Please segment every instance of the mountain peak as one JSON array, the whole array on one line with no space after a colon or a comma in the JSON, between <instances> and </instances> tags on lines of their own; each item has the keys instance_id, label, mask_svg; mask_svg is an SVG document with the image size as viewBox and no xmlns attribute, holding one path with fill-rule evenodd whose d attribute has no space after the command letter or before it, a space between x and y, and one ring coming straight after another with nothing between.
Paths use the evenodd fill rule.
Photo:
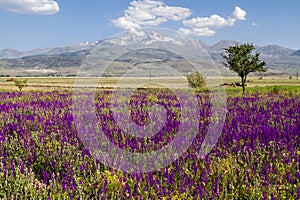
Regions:
<instances>
[{"instance_id":1,"label":"mountain peak","mask_svg":"<svg viewBox=\"0 0 300 200\"><path fill-rule=\"evenodd\" d=\"M296 51L288 48L282 47L278 45L266 45L268 46L258 47L256 48L259 53L263 55L276 56L290 55L294 52Z\"/></svg>"},{"instance_id":2,"label":"mountain peak","mask_svg":"<svg viewBox=\"0 0 300 200\"><path fill-rule=\"evenodd\" d=\"M134 44L149 45L158 42L163 42L172 43L180 46L183 45L182 42L175 40L175 39L163 36L153 31L149 30L144 31L142 30L131 30L116 37L106 40L105 41L105 42L120 46L124 46L132 44Z\"/></svg>"},{"instance_id":3,"label":"mountain peak","mask_svg":"<svg viewBox=\"0 0 300 200\"><path fill-rule=\"evenodd\" d=\"M300 56L300 49L296 51L291 54L293 56Z\"/></svg>"},{"instance_id":4,"label":"mountain peak","mask_svg":"<svg viewBox=\"0 0 300 200\"><path fill-rule=\"evenodd\" d=\"M3 57L8 58L12 58L20 56L20 55L23 53L15 49L11 48L7 48L0 51L0 58Z\"/></svg>"},{"instance_id":5,"label":"mountain peak","mask_svg":"<svg viewBox=\"0 0 300 200\"><path fill-rule=\"evenodd\" d=\"M230 46L236 46L234 45L239 44L239 42L230 40L222 40L218 42L217 43L210 47L210 51L213 52L220 52L224 49L222 48L228 48Z\"/></svg>"}]
</instances>

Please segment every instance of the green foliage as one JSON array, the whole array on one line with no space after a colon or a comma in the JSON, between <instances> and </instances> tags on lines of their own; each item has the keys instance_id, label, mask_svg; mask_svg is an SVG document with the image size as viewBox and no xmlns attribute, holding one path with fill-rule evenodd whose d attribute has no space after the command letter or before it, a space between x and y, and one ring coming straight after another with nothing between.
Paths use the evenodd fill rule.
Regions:
<instances>
[{"instance_id":1,"label":"green foliage","mask_svg":"<svg viewBox=\"0 0 300 200\"><path fill-rule=\"evenodd\" d=\"M47 186L35 178L34 173L30 172L26 166L24 166L24 172L21 172L20 167L16 166L14 173L14 175L13 175L10 170L9 173L5 174L3 173L4 169L2 162L0 162L0 199L38 199L42 196L47 197ZM11 163L8 163L8 166L11 167Z\"/></svg>"},{"instance_id":2,"label":"green foliage","mask_svg":"<svg viewBox=\"0 0 300 200\"><path fill-rule=\"evenodd\" d=\"M300 94L300 87L295 85L296 86L288 85L277 85L273 86L266 86L258 87L260 86L250 87L248 88L246 93L245 93L242 95L249 94L247 95L256 94L262 95L271 94L278 94L285 95L288 97L292 97L299 96ZM241 95L238 90L240 89L236 87L226 87L225 90L228 96L235 97L235 96L239 96Z\"/></svg>"},{"instance_id":3,"label":"green foliage","mask_svg":"<svg viewBox=\"0 0 300 200\"><path fill-rule=\"evenodd\" d=\"M267 64L263 61L260 61L259 57L259 53L252 54L254 53L252 53L255 48L252 44L247 44L249 43L246 44L238 45L229 47L224 49L226 53L222 55L225 60L226 61L222 63L231 70L235 71L241 78L243 90L244 93L245 89L245 85L246 79L248 74L252 72L266 72L266 68L264 66Z\"/></svg>"},{"instance_id":4,"label":"green foliage","mask_svg":"<svg viewBox=\"0 0 300 200\"><path fill-rule=\"evenodd\" d=\"M198 72L194 72L188 75L187 74L187 78L189 85L189 87L197 89L205 89L205 90L207 89L206 85L206 81L204 76L201 76L203 75L199 73L201 72L196 71Z\"/></svg>"},{"instance_id":5,"label":"green foliage","mask_svg":"<svg viewBox=\"0 0 300 200\"><path fill-rule=\"evenodd\" d=\"M235 197L239 197L241 199L264 199L264 194L271 197L272 192L276 199L294 199L296 194L292 195L292 190L297 191L297 185L289 183L288 181L282 178L289 172L294 176L296 174L297 162L284 162L285 157L284 155L288 156L286 150L281 150L280 147L271 141L268 145L262 145L254 150L248 151L245 147L238 153L230 152L223 158L217 157L212 157L210 168L210 170L212 177L220 177L219 184L222 189L221 199L235 199ZM263 172L262 168L268 164L269 162L272 170L277 172L276 174L271 171ZM236 140L233 146L243 146L250 141L241 140L238 143ZM261 176L263 173L267 173L271 184L266 184L266 180ZM272 156L276 156L276 159L272 159ZM252 170L256 165L256 171Z\"/></svg>"},{"instance_id":6,"label":"green foliage","mask_svg":"<svg viewBox=\"0 0 300 200\"><path fill-rule=\"evenodd\" d=\"M28 79L22 80L16 80L15 78L14 82L16 87L17 86L19 89L19 91L22 91L23 87L25 87L27 83Z\"/></svg>"}]
</instances>

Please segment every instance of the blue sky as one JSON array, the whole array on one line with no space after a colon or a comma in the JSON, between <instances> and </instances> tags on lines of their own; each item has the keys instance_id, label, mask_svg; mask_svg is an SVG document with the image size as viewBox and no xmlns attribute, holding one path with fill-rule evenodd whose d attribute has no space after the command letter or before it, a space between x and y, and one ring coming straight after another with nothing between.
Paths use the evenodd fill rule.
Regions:
<instances>
[{"instance_id":1,"label":"blue sky","mask_svg":"<svg viewBox=\"0 0 300 200\"><path fill-rule=\"evenodd\" d=\"M194 38L202 40L210 45L220 40L236 40L240 42L250 42L260 46L271 44L275 44L295 49L300 49L300 11L300 0L277 1L271 0L254 0L250 1L240 0L167 0L163 1L145 0L132 1L126 0L58 0L0 0L0 17L1 21L0 42L0 49L11 48L22 50L29 50L37 48L63 46L89 41L94 41L106 38L125 30L137 29L146 26L152 26L172 29L189 35Z\"/></svg>"}]
</instances>

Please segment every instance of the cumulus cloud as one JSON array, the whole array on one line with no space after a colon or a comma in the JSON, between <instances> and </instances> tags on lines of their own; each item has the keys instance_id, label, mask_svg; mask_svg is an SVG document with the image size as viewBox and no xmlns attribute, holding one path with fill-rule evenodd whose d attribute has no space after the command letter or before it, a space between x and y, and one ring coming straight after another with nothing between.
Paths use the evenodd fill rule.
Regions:
<instances>
[{"instance_id":1,"label":"cumulus cloud","mask_svg":"<svg viewBox=\"0 0 300 200\"><path fill-rule=\"evenodd\" d=\"M191 10L187 8L182 7L170 6L165 5L164 1L144 0L138 1L132 1L129 6L125 11L124 15L116 19L112 20L112 23L117 27L122 28L128 30L134 30L142 27L149 26L157 26L169 20L178 21L184 20L192 14Z\"/></svg>"},{"instance_id":2,"label":"cumulus cloud","mask_svg":"<svg viewBox=\"0 0 300 200\"><path fill-rule=\"evenodd\" d=\"M235 21L235 19L230 18L226 19L221 17L218 15L214 14L209 17L200 18L202 17L193 18L189 20L184 20L183 23L184 26L192 28L196 27L197 28L202 28L206 27L215 28L221 28L226 26L230 26L234 25Z\"/></svg>"},{"instance_id":3,"label":"cumulus cloud","mask_svg":"<svg viewBox=\"0 0 300 200\"><path fill-rule=\"evenodd\" d=\"M122 16L116 19L112 20L112 24L117 27L133 31L139 29L143 27L152 26L158 26L161 24L170 20L177 21L181 21L183 26L178 31L181 33L193 36L212 36L216 34L216 30L221 28L230 26L234 26L238 20L246 20L247 12L239 7L235 7L233 13L226 18L220 16L216 14L214 14L208 17L197 17L189 19L188 18L193 12L188 8L183 7L171 6L166 5L163 1L149 0L133 0Z\"/></svg>"},{"instance_id":4,"label":"cumulus cloud","mask_svg":"<svg viewBox=\"0 0 300 200\"><path fill-rule=\"evenodd\" d=\"M211 36L215 35L216 32L208 28L195 28L191 29L187 28L181 28L177 31L179 32L186 35L201 36Z\"/></svg>"},{"instance_id":5,"label":"cumulus cloud","mask_svg":"<svg viewBox=\"0 0 300 200\"><path fill-rule=\"evenodd\" d=\"M247 15L246 11L242 10L240 7L235 7L235 9L232 15L232 18L238 20L246 20L246 15Z\"/></svg>"},{"instance_id":6,"label":"cumulus cloud","mask_svg":"<svg viewBox=\"0 0 300 200\"><path fill-rule=\"evenodd\" d=\"M22 14L43 14L50 15L59 12L59 6L57 2L53 0L0 0L0 9L7 10L7 11Z\"/></svg>"},{"instance_id":7,"label":"cumulus cloud","mask_svg":"<svg viewBox=\"0 0 300 200\"><path fill-rule=\"evenodd\" d=\"M236 21L239 20L246 20L246 11L238 7L236 7L230 17L224 18L216 14L214 14L208 17L198 17L187 20L183 20L182 23L184 27L180 28L179 32L190 35L195 36L210 36L215 35L216 31L213 29L217 29L229 26L231 26L235 25Z\"/></svg>"}]
</instances>

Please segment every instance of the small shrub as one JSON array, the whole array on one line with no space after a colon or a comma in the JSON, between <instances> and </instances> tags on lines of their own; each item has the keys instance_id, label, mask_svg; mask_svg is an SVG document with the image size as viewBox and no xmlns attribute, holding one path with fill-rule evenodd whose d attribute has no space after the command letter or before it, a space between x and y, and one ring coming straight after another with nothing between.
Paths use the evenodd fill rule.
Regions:
<instances>
[{"instance_id":1,"label":"small shrub","mask_svg":"<svg viewBox=\"0 0 300 200\"><path fill-rule=\"evenodd\" d=\"M188 75L187 74L187 78L189 85L189 87L197 89L203 89L207 90L206 83L206 81L204 77L197 71L198 72L194 72Z\"/></svg>"},{"instance_id":2,"label":"small shrub","mask_svg":"<svg viewBox=\"0 0 300 200\"><path fill-rule=\"evenodd\" d=\"M23 87L25 87L27 83L28 79L24 79L26 80L21 81L23 80L14 80L15 86L17 86L19 89L19 91L22 91Z\"/></svg>"},{"instance_id":3,"label":"small shrub","mask_svg":"<svg viewBox=\"0 0 300 200\"><path fill-rule=\"evenodd\" d=\"M5 80L7 81L5 82L12 82L16 80L14 78L10 78Z\"/></svg>"},{"instance_id":4,"label":"small shrub","mask_svg":"<svg viewBox=\"0 0 300 200\"><path fill-rule=\"evenodd\" d=\"M278 86L274 86L271 90L271 93L278 94L279 94L280 90Z\"/></svg>"}]
</instances>

